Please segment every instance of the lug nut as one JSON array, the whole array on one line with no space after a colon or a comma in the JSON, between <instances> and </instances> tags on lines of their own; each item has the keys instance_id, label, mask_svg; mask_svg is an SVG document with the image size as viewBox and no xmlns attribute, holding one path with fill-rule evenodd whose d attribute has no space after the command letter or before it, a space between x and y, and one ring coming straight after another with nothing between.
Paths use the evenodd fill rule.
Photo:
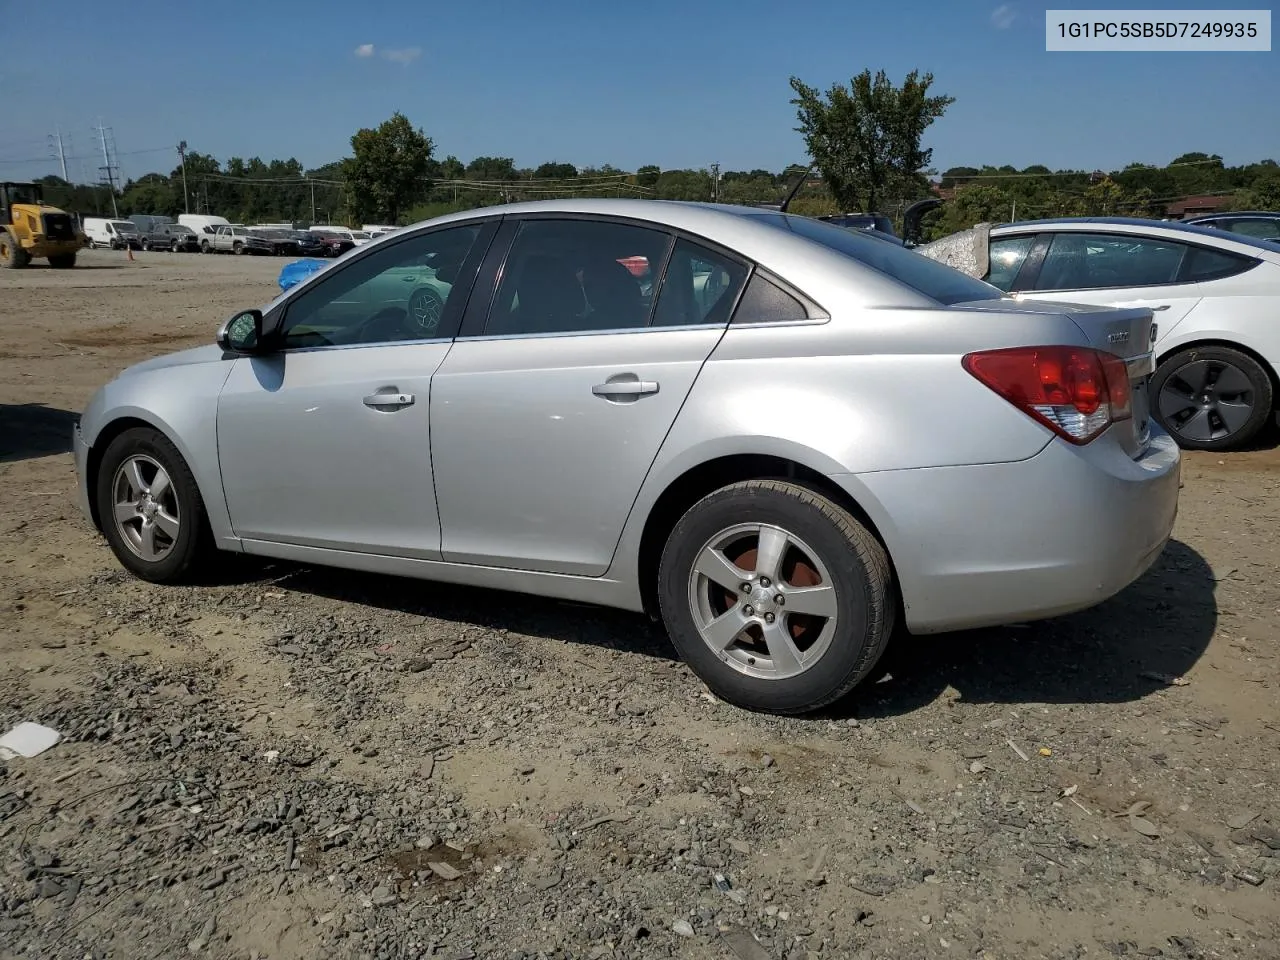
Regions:
<instances>
[{"instance_id":1,"label":"lug nut","mask_svg":"<svg viewBox=\"0 0 1280 960\"><path fill-rule=\"evenodd\" d=\"M760 577L760 583L762 587L767 588L770 584L769 578L765 577Z\"/></svg>"},{"instance_id":2,"label":"lug nut","mask_svg":"<svg viewBox=\"0 0 1280 960\"><path fill-rule=\"evenodd\" d=\"M749 605L745 606L743 611L745 615L749 617L754 615L754 608Z\"/></svg>"},{"instance_id":3,"label":"lug nut","mask_svg":"<svg viewBox=\"0 0 1280 960\"><path fill-rule=\"evenodd\" d=\"M741 586L741 591L746 594L750 594L752 591L752 584L745 582Z\"/></svg>"},{"instance_id":4,"label":"lug nut","mask_svg":"<svg viewBox=\"0 0 1280 960\"><path fill-rule=\"evenodd\" d=\"M785 604L785 598L782 594L778 594L774 597L774 601L776 605L781 606Z\"/></svg>"},{"instance_id":5,"label":"lug nut","mask_svg":"<svg viewBox=\"0 0 1280 960\"><path fill-rule=\"evenodd\" d=\"M775 619L775 615L770 612L765 614L764 619L766 623L773 623Z\"/></svg>"}]
</instances>

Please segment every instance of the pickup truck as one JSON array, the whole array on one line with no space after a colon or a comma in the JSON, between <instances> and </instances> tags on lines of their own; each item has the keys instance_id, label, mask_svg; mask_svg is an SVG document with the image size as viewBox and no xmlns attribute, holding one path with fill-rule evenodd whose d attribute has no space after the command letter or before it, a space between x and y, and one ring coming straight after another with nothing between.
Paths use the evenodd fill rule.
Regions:
<instances>
[{"instance_id":1,"label":"pickup truck","mask_svg":"<svg viewBox=\"0 0 1280 960\"><path fill-rule=\"evenodd\" d=\"M198 236L188 227L173 223L159 223L142 236L142 250L162 250L173 252L181 251L198 252L200 248Z\"/></svg>"},{"instance_id":2,"label":"pickup truck","mask_svg":"<svg viewBox=\"0 0 1280 960\"><path fill-rule=\"evenodd\" d=\"M219 225L213 235L211 247L215 253L253 254L268 255L274 254L274 246L271 241L255 233L243 225Z\"/></svg>"}]
</instances>

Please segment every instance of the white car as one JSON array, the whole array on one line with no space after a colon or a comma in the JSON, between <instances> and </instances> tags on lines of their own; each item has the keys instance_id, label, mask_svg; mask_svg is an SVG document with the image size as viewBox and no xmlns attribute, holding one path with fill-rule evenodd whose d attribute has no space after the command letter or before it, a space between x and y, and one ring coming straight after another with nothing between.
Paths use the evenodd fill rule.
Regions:
<instances>
[{"instance_id":1,"label":"white car","mask_svg":"<svg viewBox=\"0 0 1280 960\"><path fill-rule=\"evenodd\" d=\"M1280 244L1251 236L1169 222L1124 217L1030 221L991 227L984 245L979 237L972 248L987 254L967 257L963 268L1016 298L1153 309L1157 323L1154 345L1158 366L1151 383L1153 415L1184 448L1215 450L1235 449L1249 443L1266 427L1276 411L1280 365ZM954 237L918 248L920 253L942 260L956 249Z\"/></svg>"}]
</instances>

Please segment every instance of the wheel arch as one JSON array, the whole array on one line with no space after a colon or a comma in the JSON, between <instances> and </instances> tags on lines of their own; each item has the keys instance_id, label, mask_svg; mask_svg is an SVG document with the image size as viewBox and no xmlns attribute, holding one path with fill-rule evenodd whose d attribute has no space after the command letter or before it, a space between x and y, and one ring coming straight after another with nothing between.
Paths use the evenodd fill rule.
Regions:
<instances>
[{"instance_id":1,"label":"wheel arch","mask_svg":"<svg viewBox=\"0 0 1280 960\"><path fill-rule=\"evenodd\" d=\"M751 480L785 480L811 488L850 512L885 549L894 583L898 580L892 552L879 527L859 502L824 473L796 459L783 455L736 453L718 456L690 467L666 485L648 510L640 536L636 558L637 580L644 611L651 616L657 616L658 566L665 543L681 516L699 500L716 490L734 483ZM898 602L902 603L900 589Z\"/></svg>"},{"instance_id":2,"label":"wheel arch","mask_svg":"<svg viewBox=\"0 0 1280 960\"><path fill-rule=\"evenodd\" d=\"M1238 341L1220 337L1197 337L1161 350L1156 359L1157 367L1177 354L1190 349L1213 347L1224 348L1234 350L1249 357L1259 364L1270 380L1273 392L1273 409L1280 409L1280 373L1262 354L1253 348Z\"/></svg>"},{"instance_id":3,"label":"wheel arch","mask_svg":"<svg viewBox=\"0 0 1280 960\"><path fill-rule=\"evenodd\" d=\"M159 418L149 417L137 411L120 412L120 414L102 425L91 438L85 437L89 444L85 470L85 485L92 523L99 532L103 531L103 521L98 507L96 493L99 473L106 449L116 438L130 429L141 428L155 430L173 444L190 469L204 504L207 518L216 536L221 525L221 515L224 511L221 488L210 492L208 479L202 478L198 465L187 445Z\"/></svg>"}]
</instances>

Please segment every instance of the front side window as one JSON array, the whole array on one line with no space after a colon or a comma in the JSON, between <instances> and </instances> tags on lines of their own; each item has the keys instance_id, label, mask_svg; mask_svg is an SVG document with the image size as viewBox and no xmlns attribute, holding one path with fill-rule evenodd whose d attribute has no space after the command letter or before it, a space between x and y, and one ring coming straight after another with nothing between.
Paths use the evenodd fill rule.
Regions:
<instances>
[{"instance_id":1,"label":"front side window","mask_svg":"<svg viewBox=\"0 0 1280 960\"><path fill-rule=\"evenodd\" d=\"M989 243L989 271L985 281L1007 293L1011 288L1035 241L1035 236L1027 236L993 240Z\"/></svg>"},{"instance_id":2,"label":"front side window","mask_svg":"<svg viewBox=\"0 0 1280 960\"><path fill-rule=\"evenodd\" d=\"M659 230L613 222L569 219L565 220L531 220L521 223L508 255L485 327L485 335L496 336L581 333L647 327L653 307L653 274L662 267L671 244L671 235Z\"/></svg>"},{"instance_id":3,"label":"front side window","mask_svg":"<svg viewBox=\"0 0 1280 960\"><path fill-rule=\"evenodd\" d=\"M401 241L333 269L289 303L282 327L283 345L288 348L380 343L431 339L448 334L441 327L448 308L453 304L454 284L484 227L470 224L438 230Z\"/></svg>"},{"instance_id":4,"label":"front side window","mask_svg":"<svg viewBox=\"0 0 1280 960\"><path fill-rule=\"evenodd\" d=\"M1037 290L1082 290L1166 285L1177 282L1188 247L1182 243L1166 239L1114 234L1091 234L1080 232L1060 232L1053 237L1035 285Z\"/></svg>"}]
</instances>

